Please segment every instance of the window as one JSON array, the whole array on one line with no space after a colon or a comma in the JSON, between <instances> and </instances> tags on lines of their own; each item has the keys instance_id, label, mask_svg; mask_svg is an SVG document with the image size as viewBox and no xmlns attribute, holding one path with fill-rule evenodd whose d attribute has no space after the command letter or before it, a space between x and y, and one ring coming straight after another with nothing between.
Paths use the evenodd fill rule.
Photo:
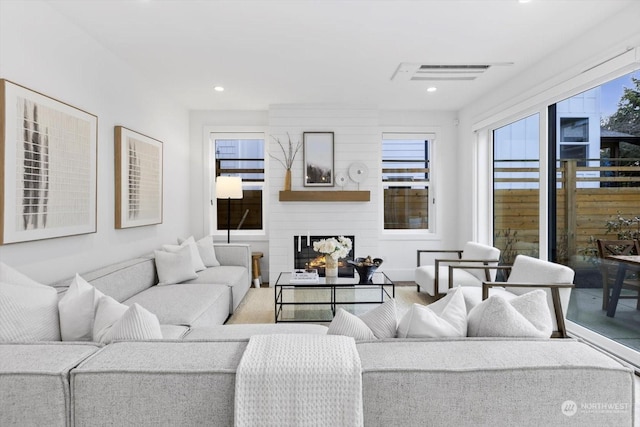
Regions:
<instances>
[{"instance_id":1,"label":"window","mask_svg":"<svg viewBox=\"0 0 640 427\"><path fill-rule=\"evenodd\" d=\"M560 120L560 130L561 142L581 142L585 143L589 141L589 118L576 118L562 117Z\"/></svg>"},{"instance_id":2,"label":"window","mask_svg":"<svg viewBox=\"0 0 640 427\"><path fill-rule=\"evenodd\" d=\"M560 139L559 144L559 159L575 159L580 161L576 162L578 166L586 166L586 159L588 159L589 127L589 118L581 117L560 117L559 122ZM572 106L568 102L569 106L560 108L561 113Z\"/></svg>"},{"instance_id":3,"label":"window","mask_svg":"<svg viewBox=\"0 0 640 427\"><path fill-rule=\"evenodd\" d=\"M588 146L585 144L559 144L559 159L564 160L571 159L578 160L577 165L580 166L586 166L587 164L586 160L588 156Z\"/></svg>"},{"instance_id":4,"label":"window","mask_svg":"<svg viewBox=\"0 0 640 427\"><path fill-rule=\"evenodd\" d=\"M230 226L231 230L245 230L256 231L264 229L264 199L263 195L264 181L264 135L260 133L211 133L212 152L215 173L213 177L224 176L238 176L242 178L243 192L243 199L231 199L231 205ZM212 200L212 205L215 201L217 208L214 213L214 230L218 233L226 232L228 216L228 200Z\"/></svg>"},{"instance_id":5,"label":"window","mask_svg":"<svg viewBox=\"0 0 640 427\"><path fill-rule=\"evenodd\" d=\"M430 222L430 189L432 172L430 168L433 135L422 134L384 133L382 141L382 180L384 195L384 230L429 230L434 227Z\"/></svg>"},{"instance_id":6,"label":"window","mask_svg":"<svg viewBox=\"0 0 640 427\"><path fill-rule=\"evenodd\" d=\"M503 264L512 264L517 254L522 254L537 257L539 252L539 212L540 183L539 160L540 142L539 133L540 119L538 113L504 126L493 131L493 212L494 246L500 249Z\"/></svg>"},{"instance_id":7,"label":"window","mask_svg":"<svg viewBox=\"0 0 640 427\"><path fill-rule=\"evenodd\" d=\"M587 146L582 144L578 145L566 144L560 144L560 159L586 159L588 154L587 153Z\"/></svg>"}]
</instances>

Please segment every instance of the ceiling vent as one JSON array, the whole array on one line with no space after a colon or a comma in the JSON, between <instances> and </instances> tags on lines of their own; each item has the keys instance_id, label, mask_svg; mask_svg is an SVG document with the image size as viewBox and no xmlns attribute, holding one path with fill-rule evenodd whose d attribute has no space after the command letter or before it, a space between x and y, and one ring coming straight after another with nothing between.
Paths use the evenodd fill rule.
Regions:
<instances>
[{"instance_id":1,"label":"ceiling vent","mask_svg":"<svg viewBox=\"0 0 640 427\"><path fill-rule=\"evenodd\" d=\"M472 64L455 65L453 64L429 64L407 63L401 63L397 68L391 78L391 80L408 81L469 81L474 80L494 66L501 65L512 65L513 63Z\"/></svg>"}]
</instances>

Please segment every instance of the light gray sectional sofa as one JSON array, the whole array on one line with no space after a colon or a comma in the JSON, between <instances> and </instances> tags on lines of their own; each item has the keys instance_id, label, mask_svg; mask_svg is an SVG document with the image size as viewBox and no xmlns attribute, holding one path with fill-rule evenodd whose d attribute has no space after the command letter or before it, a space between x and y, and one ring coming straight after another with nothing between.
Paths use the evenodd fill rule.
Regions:
<instances>
[{"instance_id":1,"label":"light gray sectional sofa","mask_svg":"<svg viewBox=\"0 0 640 427\"><path fill-rule=\"evenodd\" d=\"M193 426L198 425L233 426L236 372L252 335L279 333L327 334L327 326L303 324L221 325L240 301L249 287L250 249L244 245L216 245L220 276L213 276L213 269L199 276L203 283L156 286L155 268L152 257L141 257L82 275L99 290L126 304L138 303L157 315L162 325L164 340L115 342L107 345L85 342L0 343L0 426ZM356 342L362 370L362 398L365 426L591 426L632 426L634 417L634 372L629 367L583 342L571 339L507 339L491 338L413 339L406 338ZM67 286L70 281L62 281L55 286Z\"/></svg>"},{"instance_id":2,"label":"light gray sectional sofa","mask_svg":"<svg viewBox=\"0 0 640 427\"><path fill-rule=\"evenodd\" d=\"M241 302L251 285L251 253L250 246L245 244L214 244L215 253L220 265L200 271L197 278L183 283L157 286L158 278L153 254L128 260L89 272L85 272L80 275L98 290L120 302L130 306L137 303L158 317L164 338L180 338L191 328L202 326L206 327L223 324ZM66 279L53 284L62 294L69 285L72 279Z\"/></svg>"},{"instance_id":3,"label":"light gray sectional sofa","mask_svg":"<svg viewBox=\"0 0 640 427\"><path fill-rule=\"evenodd\" d=\"M570 339L535 340L534 339L403 339L360 342L355 345L361 359L364 426L631 426L633 422L633 371L584 343ZM103 347L86 344L51 343L47 344L0 344L0 403L0 425L95 426L109 425L128 426L233 426L234 420L235 374L249 339L210 339L193 341L116 342Z\"/></svg>"},{"instance_id":4,"label":"light gray sectional sofa","mask_svg":"<svg viewBox=\"0 0 640 427\"><path fill-rule=\"evenodd\" d=\"M0 426L71 426L71 416L72 392L70 386L70 371L101 348L97 344L85 343L48 342L48 343L0 344Z\"/></svg>"}]
</instances>

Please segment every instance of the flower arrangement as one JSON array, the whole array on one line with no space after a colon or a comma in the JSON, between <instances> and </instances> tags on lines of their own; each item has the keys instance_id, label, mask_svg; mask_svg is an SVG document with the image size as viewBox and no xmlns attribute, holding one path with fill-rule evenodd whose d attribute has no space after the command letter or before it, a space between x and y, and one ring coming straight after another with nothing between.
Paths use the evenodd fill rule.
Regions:
<instances>
[{"instance_id":1,"label":"flower arrangement","mask_svg":"<svg viewBox=\"0 0 640 427\"><path fill-rule=\"evenodd\" d=\"M337 238L333 237L317 241L313 243L313 250L327 255L336 260L346 257L352 249L352 240L344 236L340 236Z\"/></svg>"},{"instance_id":2,"label":"flower arrangement","mask_svg":"<svg viewBox=\"0 0 640 427\"><path fill-rule=\"evenodd\" d=\"M286 150L279 139L273 136L272 137L278 144L283 154L283 160L270 153L269 152L269 156L275 159L279 162L284 166L286 170L290 170L293 164L293 162L302 145L300 141L294 147L290 137L289 133L287 133L288 139L288 147Z\"/></svg>"}]
</instances>

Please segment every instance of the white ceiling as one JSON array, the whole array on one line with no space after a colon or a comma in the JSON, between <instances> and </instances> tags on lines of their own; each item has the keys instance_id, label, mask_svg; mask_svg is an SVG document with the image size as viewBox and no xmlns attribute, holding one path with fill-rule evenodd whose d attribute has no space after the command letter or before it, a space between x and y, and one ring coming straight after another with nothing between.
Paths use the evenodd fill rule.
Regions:
<instances>
[{"instance_id":1,"label":"white ceiling","mask_svg":"<svg viewBox=\"0 0 640 427\"><path fill-rule=\"evenodd\" d=\"M231 1L209 0L49 0L48 3L164 92L189 109L244 110L265 110L272 104L318 103L371 105L386 109L421 109L456 110L511 79L552 52L637 0L534 0L522 5L516 0L424 0L402 1L380 0L241 0ZM511 66L495 67L471 82L423 82L390 80L394 72L402 62L432 64L465 64L513 62ZM426 87L438 86L436 93L426 93ZM215 85L225 86L225 92L214 92Z\"/></svg>"}]
</instances>

